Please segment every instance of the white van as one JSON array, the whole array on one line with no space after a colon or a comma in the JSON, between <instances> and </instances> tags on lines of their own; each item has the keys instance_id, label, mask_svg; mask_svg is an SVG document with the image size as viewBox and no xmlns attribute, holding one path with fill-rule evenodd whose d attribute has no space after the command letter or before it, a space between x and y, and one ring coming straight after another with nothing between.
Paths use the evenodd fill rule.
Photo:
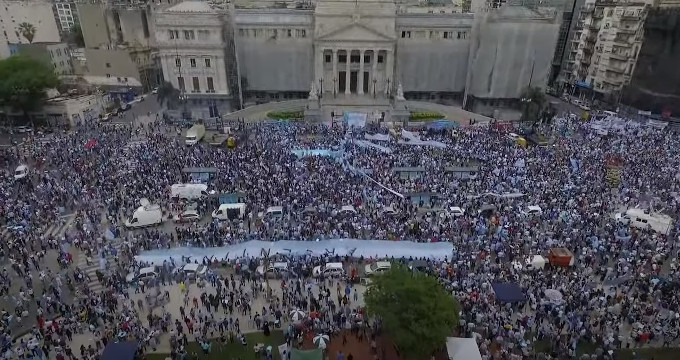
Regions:
<instances>
[{"instance_id":1,"label":"white van","mask_svg":"<svg viewBox=\"0 0 680 360\"><path fill-rule=\"evenodd\" d=\"M326 278L333 277L340 277L345 274L345 271L342 263L335 262L333 263L327 263L322 266L317 266L313 268L313 276L318 277L322 275Z\"/></svg>"},{"instance_id":2,"label":"white van","mask_svg":"<svg viewBox=\"0 0 680 360\"><path fill-rule=\"evenodd\" d=\"M25 178L28 174L28 167L25 165L19 165L15 170L14 175L14 179L17 180Z\"/></svg>"},{"instance_id":3,"label":"white van","mask_svg":"<svg viewBox=\"0 0 680 360\"><path fill-rule=\"evenodd\" d=\"M650 228L657 232L667 235L669 234L673 227L673 219L667 215L659 213L654 213L638 208L634 208L632 209L628 209L625 214L616 214L616 218L618 222L632 226L641 229L645 229Z\"/></svg>"},{"instance_id":4,"label":"white van","mask_svg":"<svg viewBox=\"0 0 680 360\"><path fill-rule=\"evenodd\" d=\"M155 267L151 266L151 267L142 268L136 273L129 273L126 277L126 281L130 283L131 282L138 281L145 282L145 283L149 280L157 278L158 274Z\"/></svg>"},{"instance_id":5,"label":"white van","mask_svg":"<svg viewBox=\"0 0 680 360\"><path fill-rule=\"evenodd\" d=\"M136 209L131 217L127 219L125 223L126 227L131 228L138 228L147 226L151 226L161 224L163 220L163 217L161 209L159 205L154 205L146 204L148 205L143 205Z\"/></svg>"},{"instance_id":6,"label":"white van","mask_svg":"<svg viewBox=\"0 0 680 360\"><path fill-rule=\"evenodd\" d=\"M198 199L208 195L207 188L209 187L205 184L175 184L171 186L171 193L170 195L171 199L184 199L189 200Z\"/></svg>"},{"instance_id":7,"label":"white van","mask_svg":"<svg viewBox=\"0 0 680 360\"><path fill-rule=\"evenodd\" d=\"M204 276L207 271L207 267L206 266L193 263L189 263L182 266L179 271L185 275L188 279L196 278Z\"/></svg>"},{"instance_id":8,"label":"white van","mask_svg":"<svg viewBox=\"0 0 680 360\"><path fill-rule=\"evenodd\" d=\"M279 217L283 215L283 207L281 206L273 206L266 209L265 216L270 217Z\"/></svg>"},{"instance_id":9,"label":"white van","mask_svg":"<svg viewBox=\"0 0 680 360\"><path fill-rule=\"evenodd\" d=\"M221 204L216 210L212 212L212 218L220 220L232 220L237 218L241 219L245 216L246 212L246 203L234 203L232 204Z\"/></svg>"},{"instance_id":10,"label":"white van","mask_svg":"<svg viewBox=\"0 0 680 360\"><path fill-rule=\"evenodd\" d=\"M266 270L262 264L256 268L256 273L263 276L281 278L289 272L289 267L287 262L276 262L270 265Z\"/></svg>"},{"instance_id":11,"label":"white van","mask_svg":"<svg viewBox=\"0 0 680 360\"><path fill-rule=\"evenodd\" d=\"M365 268L365 272L366 276L371 276L369 275L378 274L387 271L391 269L391 263L386 261L379 261L374 263L366 265Z\"/></svg>"}]
</instances>

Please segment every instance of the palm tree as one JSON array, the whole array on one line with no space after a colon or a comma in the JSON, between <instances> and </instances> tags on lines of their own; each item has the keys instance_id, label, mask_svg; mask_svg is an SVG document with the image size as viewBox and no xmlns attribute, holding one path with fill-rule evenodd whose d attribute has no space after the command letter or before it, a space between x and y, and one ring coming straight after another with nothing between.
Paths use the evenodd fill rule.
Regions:
<instances>
[{"instance_id":1,"label":"palm tree","mask_svg":"<svg viewBox=\"0 0 680 360\"><path fill-rule=\"evenodd\" d=\"M31 43L33 42L36 32L36 28L33 24L26 22L20 23L18 29L22 36L28 40L30 44Z\"/></svg>"},{"instance_id":2,"label":"palm tree","mask_svg":"<svg viewBox=\"0 0 680 360\"><path fill-rule=\"evenodd\" d=\"M524 122L526 121L533 122L537 121L546 103L546 99L544 91L539 87L527 87L522 94L521 101L523 105L522 120Z\"/></svg>"},{"instance_id":3,"label":"palm tree","mask_svg":"<svg viewBox=\"0 0 680 360\"><path fill-rule=\"evenodd\" d=\"M174 109L179 102L180 95L180 91L174 87L170 82L164 82L159 86L157 94L157 101L162 107L165 103L169 109Z\"/></svg>"}]
</instances>

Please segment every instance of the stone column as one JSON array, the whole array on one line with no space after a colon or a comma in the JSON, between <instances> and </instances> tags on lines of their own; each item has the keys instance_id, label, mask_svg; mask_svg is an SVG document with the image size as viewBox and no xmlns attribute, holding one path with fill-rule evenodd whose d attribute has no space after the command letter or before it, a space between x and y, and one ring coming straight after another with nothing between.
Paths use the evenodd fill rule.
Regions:
<instances>
[{"instance_id":1,"label":"stone column","mask_svg":"<svg viewBox=\"0 0 680 360\"><path fill-rule=\"evenodd\" d=\"M389 88L392 88L395 80L393 74L393 59L392 50L386 50L385 54L386 70L385 72L386 80L389 79L390 80L389 87L386 86L385 90L385 94L391 94L391 89Z\"/></svg>"},{"instance_id":2,"label":"stone column","mask_svg":"<svg viewBox=\"0 0 680 360\"><path fill-rule=\"evenodd\" d=\"M358 75L358 94L363 96L364 92L364 75L363 77L364 71L364 56L365 50L360 50L360 69Z\"/></svg>"},{"instance_id":3,"label":"stone column","mask_svg":"<svg viewBox=\"0 0 680 360\"><path fill-rule=\"evenodd\" d=\"M372 62L372 66L371 77L370 81L373 82L374 79L379 81L377 69L378 57L379 50L375 49L373 51L372 59L371 57ZM377 88L375 88L376 84L374 84L374 89L371 91L375 90L375 92L377 92ZM376 95L374 92L374 96Z\"/></svg>"},{"instance_id":4,"label":"stone column","mask_svg":"<svg viewBox=\"0 0 680 360\"><path fill-rule=\"evenodd\" d=\"M350 62L351 50L346 50L347 55L346 56L346 79L345 83L346 85L345 90L345 94L350 94Z\"/></svg>"},{"instance_id":5,"label":"stone column","mask_svg":"<svg viewBox=\"0 0 680 360\"><path fill-rule=\"evenodd\" d=\"M333 89L334 95L337 94L338 90L338 71L337 67L338 59L338 53L337 49L332 49L332 55L333 59L332 60L333 70L332 78L328 80L334 83L333 84Z\"/></svg>"},{"instance_id":6,"label":"stone column","mask_svg":"<svg viewBox=\"0 0 680 360\"><path fill-rule=\"evenodd\" d=\"M315 82L315 86L320 86L320 79L324 79L323 81L325 82L324 75L324 49L320 47L319 47L316 52L316 60L315 64L316 66L315 77L313 81ZM323 89L319 89L320 92Z\"/></svg>"}]
</instances>

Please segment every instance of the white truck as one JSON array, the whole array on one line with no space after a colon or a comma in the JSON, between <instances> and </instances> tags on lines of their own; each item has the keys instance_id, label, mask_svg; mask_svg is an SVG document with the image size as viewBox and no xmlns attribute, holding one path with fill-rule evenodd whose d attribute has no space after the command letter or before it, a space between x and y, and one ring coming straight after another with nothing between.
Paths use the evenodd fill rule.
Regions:
<instances>
[{"instance_id":1,"label":"white truck","mask_svg":"<svg viewBox=\"0 0 680 360\"><path fill-rule=\"evenodd\" d=\"M195 124L186 132L185 139L185 145L192 146L198 143L202 139L205 134L205 126L200 124Z\"/></svg>"},{"instance_id":2,"label":"white truck","mask_svg":"<svg viewBox=\"0 0 680 360\"><path fill-rule=\"evenodd\" d=\"M139 228L143 227L156 225L161 224L163 220L163 216L162 211L159 205L153 205L149 203L145 198L140 201L140 207L136 209L131 217L125 221L125 226L128 228Z\"/></svg>"},{"instance_id":3,"label":"white truck","mask_svg":"<svg viewBox=\"0 0 680 360\"><path fill-rule=\"evenodd\" d=\"M217 210L213 211L212 216L214 219L223 220L243 219L246 214L246 203L234 203L232 204L221 204Z\"/></svg>"},{"instance_id":4,"label":"white truck","mask_svg":"<svg viewBox=\"0 0 680 360\"><path fill-rule=\"evenodd\" d=\"M171 191L170 198L173 199L191 200L198 199L204 197L208 195L207 188L209 187L205 184L194 184L191 183L187 184L173 184L171 187Z\"/></svg>"}]
</instances>

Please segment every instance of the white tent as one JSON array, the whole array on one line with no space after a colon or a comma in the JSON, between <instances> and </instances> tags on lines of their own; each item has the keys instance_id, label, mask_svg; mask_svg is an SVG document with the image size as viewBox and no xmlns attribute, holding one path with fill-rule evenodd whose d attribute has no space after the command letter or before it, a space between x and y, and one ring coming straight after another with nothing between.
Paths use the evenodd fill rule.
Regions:
<instances>
[{"instance_id":1,"label":"white tent","mask_svg":"<svg viewBox=\"0 0 680 360\"><path fill-rule=\"evenodd\" d=\"M446 341L446 345L448 356L450 360L482 360L482 357L475 339L473 338L467 338L447 337Z\"/></svg>"}]
</instances>

